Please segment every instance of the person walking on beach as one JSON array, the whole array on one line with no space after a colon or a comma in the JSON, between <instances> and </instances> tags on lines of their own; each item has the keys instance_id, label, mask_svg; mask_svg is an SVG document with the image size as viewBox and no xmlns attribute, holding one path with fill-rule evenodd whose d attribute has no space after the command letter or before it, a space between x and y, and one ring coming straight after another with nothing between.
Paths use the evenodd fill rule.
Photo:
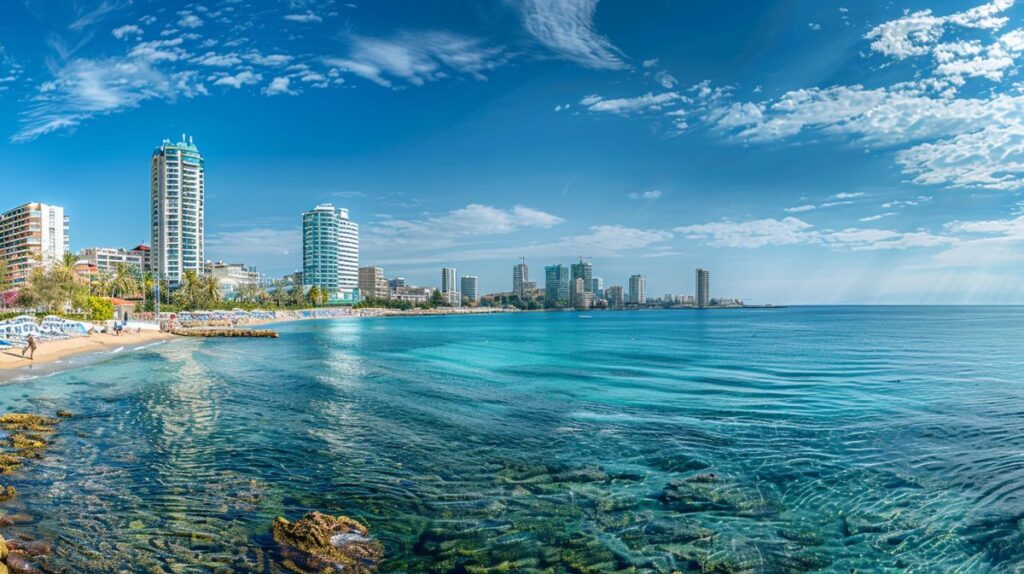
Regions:
<instances>
[{"instance_id":1,"label":"person walking on beach","mask_svg":"<svg viewBox=\"0 0 1024 574\"><path fill-rule=\"evenodd\" d=\"M22 357L24 357L27 351L29 354L29 359L34 361L34 353L36 349L37 345L34 336L30 334L27 339L26 347L22 350Z\"/></svg>"}]
</instances>

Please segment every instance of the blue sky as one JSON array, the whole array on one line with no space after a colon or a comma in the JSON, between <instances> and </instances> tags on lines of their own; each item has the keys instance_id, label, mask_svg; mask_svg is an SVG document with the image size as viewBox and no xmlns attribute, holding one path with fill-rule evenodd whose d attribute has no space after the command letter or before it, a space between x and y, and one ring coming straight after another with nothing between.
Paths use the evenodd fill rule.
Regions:
<instances>
[{"instance_id":1,"label":"blue sky","mask_svg":"<svg viewBox=\"0 0 1024 574\"><path fill-rule=\"evenodd\" d=\"M598 0L516 0L429 2L370 2L213 0L197 2L11 0L0 5L0 195L3 209L31 200L65 205L72 218L72 246L130 246L148 238L148 161L154 146L187 131L207 158L207 257L253 264L275 276L300 268L300 213L323 201L346 207L362 226L362 262L420 284L438 284L442 265L479 276L483 292L510 289L512 266L522 254L539 280L545 265L588 256L607 285L624 284L631 273L647 274L650 294L692 293L694 267L711 269L713 294L782 303L1024 303L1024 86L1018 73L1024 48L1024 9L1010 0L983 2L705 2Z\"/></svg>"}]
</instances>

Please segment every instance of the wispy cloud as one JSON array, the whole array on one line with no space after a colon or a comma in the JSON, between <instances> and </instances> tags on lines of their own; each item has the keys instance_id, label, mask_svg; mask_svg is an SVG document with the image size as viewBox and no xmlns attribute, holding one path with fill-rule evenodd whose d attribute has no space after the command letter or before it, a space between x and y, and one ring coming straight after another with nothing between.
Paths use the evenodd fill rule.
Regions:
<instances>
[{"instance_id":1,"label":"wispy cloud","mask_svg":"<svg viewBox=\"0 0 1024 574\"><path fill-rule=\"evenodd\" d=\"M103 0L94 8L86 12L80 13L76 20L67 27L71 30L79 31L103 20L110 14L120 10L130 5L132 0L115 1L107 0Z\"/></svg>"},{"instance_id":2,"label":"wispy cloud","mask_svg":"<svg viewBox=\"0 0 1024 574\"><path fill-rule=\"evenodd\" d=\"M564 58L590 68L615 70L626 68L622 52L596 30L593 22L599 0L520 0L520 5L527 30L541 43Z\"/></svg>"},{"instance_id":3,"label":"wispy cloud","mask_svg":"<svg viewBox=\"0 0 1024 574\"><path fill-rule=\"evenodd\" d=\"M643 192L632 192L627 196L631 199L656 200L662 197L663 192L659 190L651 190Z\"/></svg>"},{"instance_id":4,"label":"wispy cloud","mask_svg":"<svg viewBox=\"0 0 1024 574\"><path fill-rule=\"evenodd\" d=\"M307 11L303 13L285 15L284 19L289 21L303 23L318 23L323 21L322 17L310 11Z\"/></svg>"},{"instance_id":5,"label":"wispy cloud","mask_svg":"<svg viewBox=\"0 0 1024 574\"><path fill-rule=\"evenodd\" d=\"M351 37L351 50L347 56L326 58L324 62L328 65L365 78L383 86L392 87L396 78L414 85L421 85L453 73L468 75L479 80L486 79L484 73L495 68L505 61L503 48L488 46L480 39L444 31L425 31L421 32L405 32L390 38L380 38L357 36Z\"/></svg>"},{"instance_id":6,"label":"wispy cloud","mask_svg":"<svg viewBox=\"0 0 1024 574\"><path fill-rule=\"evenodd\" d=\"M651 111L660 111L667 105L680 101L683 97L677 92L668 92L656 94L649 92L641 96L635 97L606 99L597 95L589 95L581 99L580 104L587 107L590 112L607 112L621 114L628 114L632 112Z\"/></svg>"},{"instance_id":7,"label":"wispy cloud","mask_svg":"<svg viewBox=\"0 0 1024 574\"><path fill-rule=\"evenodd\" d=\"M691 239L698 240L713 246L751 249L760 247L805 244L820 245L857 251L899 250L917 247L932 247L956 244L960 241L953 237L937 235L921 230L906 232L866 228L848 228L840 230L816 230L813 225L794 217L787 217L781 220L769 218L739 222L728 220L679 227L674 230Z\"/></svg>"},{"instance_id":8,"label":"wispy cloud","mask_svg":"<svg viewBox=\"0 0 1024 574\"><path fill-rule=\"evenodd\" d=\"M182 72L168 75L158 70L146 58L115 58L106 60L75 60L56 71L54 79L43 84L22 116L22 129L11 138L15 141L27 141L59 129L71 129L94 116L112 113L139 106L143 101L156 98L173 100L177 97L193 97L206 91L194 73Z\"/></svg>"},{"instance_id":9,"label":"wispy cloud","mask_svg":"<svg viewBox=\"0 0 1024 574\"><path fill-rule=\"evenodd\" d=\"M546 212L520 205L509 209L505 209L479 204L470 204L445 214L421 220L410 220L390 219L379 222L374 226L375 232L384 235L398 235L421 234L434 237L441 229L447 237L505 234L521 229L530 228L547 228L563 223L564 219Z\"/></svg>"}]
</instances>

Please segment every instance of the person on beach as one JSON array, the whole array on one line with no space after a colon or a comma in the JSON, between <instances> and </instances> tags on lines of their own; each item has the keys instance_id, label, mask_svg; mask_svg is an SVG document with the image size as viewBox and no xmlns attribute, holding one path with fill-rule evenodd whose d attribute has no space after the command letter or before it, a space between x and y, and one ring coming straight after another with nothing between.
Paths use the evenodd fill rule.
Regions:
<instances>
[{"instance_id":1,"label":"person on beach","mask_svg":"<svg viewBox=\"0 0 1024 574\"><path fill-rule=\"evenodd\" d=\"M26 345L22 352L22 357L25 357L26 352L29 353L28 359L34 360L34 353L36 349L37 345L34 336L30 334L27 339Z\"/></svg>"}]
</instances>

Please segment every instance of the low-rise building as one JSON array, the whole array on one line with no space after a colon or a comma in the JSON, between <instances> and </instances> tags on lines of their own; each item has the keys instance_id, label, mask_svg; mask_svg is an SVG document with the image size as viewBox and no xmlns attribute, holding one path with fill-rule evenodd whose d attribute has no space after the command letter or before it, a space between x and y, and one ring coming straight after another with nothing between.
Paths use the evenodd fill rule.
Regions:
<instances>
[{"instance_id":1,"label":"low-rise building","mask_svg":"<svg viewBox=\"0 0 1024 574\"><path fill-rule=\"evenodd\" d=\"M144 272L144 260L142 254L134 250L130 251L122 248L112 248L92 247L79 250L77 257L80 262L85 262L96 267L100 273L114 273L119 264L127 265L140 275Z\"/></svg>"},{"instance_id":2,"label":"low-rise building","mask_svg":"<svg viewBox=\"0 0 1024 574\"><path fill-rule=\"evenodd\" d=\"M407 286L403 285L395 288L391 294L391 300L404 301L416 304L420 304L429 302L434 293L434 289L427 287Z\"/></svg>"},{"instance_id":3,"label":"low-rise building","mask_svg":"<svg viewBox=\"0 0 1024 574\"><path fill-rule=\"evenodd\" d=\"M206 273L217 280L220 289L225 298L231 298L237 295L243 288L260 285L260 274L253 268L237 263L213 262L206 262L205 267Z\"/></svg>"},{"instance_id":4,"label":"low-rise building","mask_svg":"<svg viewBox=\"0 0 1024 574\"><path fill-rule=\"evenodd\" d=\"M142 273L152 273L153 269L153 264L152 251L150 247L144 244L140 244L130 250L129 253L139 257L142 263Z\"/></svg>"},{"instance_id":5,"label":"low-rise building","mask_svg":"<svg viewBox=\"0 0 1024 574\"><path fill-rule=\"evenodd\" d=\"M389 283L384 277L384 270L380 267L368 266L359 268L358 281L358 286L361 297L365 299L388 299L390 294Z\"/></svg>"}]
</instances>

